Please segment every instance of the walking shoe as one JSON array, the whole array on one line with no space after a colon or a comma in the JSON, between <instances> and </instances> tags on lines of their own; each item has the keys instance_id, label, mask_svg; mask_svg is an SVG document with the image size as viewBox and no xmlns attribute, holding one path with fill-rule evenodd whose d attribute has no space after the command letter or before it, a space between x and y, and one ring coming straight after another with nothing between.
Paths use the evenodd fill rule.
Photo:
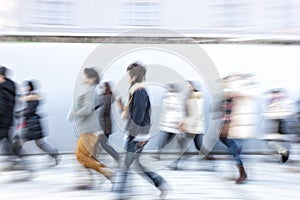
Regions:
<instances>
[{"instance_id":1,"label":"walking shoe","mask_svg":"<svg viewBox=\"0 0 300 200\"><path fill-rule=\"evenodd\" d=\"M164 181L162 181L158 188L160 192L160 199L165 199L167 197L169 188L166 182Z\"/></svg>"},{"instance_id":2,"label":"walking shoe","mask_svg":"<svg viewBox=\"0 0 300 200\"><path fill-rule=\"evenodd\" d=\"M287 151L281 154L281 159L283 163L286 163L289 158L289 151Z\"/></svg>"}]
</instances>

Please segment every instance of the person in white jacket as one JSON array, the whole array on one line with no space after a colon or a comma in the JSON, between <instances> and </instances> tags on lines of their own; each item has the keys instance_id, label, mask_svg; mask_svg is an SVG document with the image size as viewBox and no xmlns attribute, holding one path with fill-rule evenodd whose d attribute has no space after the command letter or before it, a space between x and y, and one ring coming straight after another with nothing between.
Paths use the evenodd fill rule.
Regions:
<instances>
[{"instance_id":1,"label":"person in white jacket","mask_svg":"<svg viewBox=\"0 0 300 200\"><path fill-rule=\"evenodd\" d=\"M175 84L168 84L168 89L164 96L162 103L162 112L160 120L160 137L157 144L158 153L155 157L160 160L160 154L164 147L170 143L176 136L181 135L181 130L180 132L179 127L183 119L183 108L181 95L178 91ZM177 141L179 141L178 138L177 136Z\"/></svg>"},{"instance_id":2,"label":"person in white jacket","mask_svg":"<svg viewBox=\"0 0 300 200\"><path fill-rule=\"evenodd\" d=\"M179 131L184 135L179 141L181 148L181 152L187 149L191 142L193 142L197 150L202 154L207 154L208 152L207 148L203 144L203 140L205 131L204 110L204 106L203 93L197 90L194 83L190 81L187 82L188 90L188 96L185 103L185 116L182 120L179 126ZM170 165L171 168L176 170L180 159L179 157L175 162ZM210 157L205 156L208 160Z\"/></svg>"},{"instance_id":3,"label":"person in white jacket","mask_svg":"<svg viewBox=\"0 0 300 200\"><path fill-rule=\"evenodd\" d=\"M282 89L275 89L268 92L267 93L269 96L266 107L263 113L263 116L265 120L272 124L272 130L267 130L267 134L261 139L267 140L269 147L275 149L281 157L281 160L284 164L289 158L289 148L286 144L291 140L288 129L288 125L287 121L297 115L294 110L293 103L288 97L287 93Z\"/></svg>"}]
</instances>

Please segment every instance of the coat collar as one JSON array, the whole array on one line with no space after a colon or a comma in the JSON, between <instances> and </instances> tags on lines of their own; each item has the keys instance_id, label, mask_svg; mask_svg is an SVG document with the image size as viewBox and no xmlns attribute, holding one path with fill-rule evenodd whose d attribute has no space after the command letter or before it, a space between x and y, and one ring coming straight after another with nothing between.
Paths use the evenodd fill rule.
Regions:
<instances>
[{"instance_id":1,"label":"coat collar","mask_svg":"<svg viewBox=\"0 0 300 200\"><path fill-rule=\"evenodd\" d=\"M140 88L144 88L145 84L146 83L142 82L140 83L136 83L130 87L129 92L131 96L136 90Z\"/></svg>"},{"instance_id":2,"label":"coat collar","mask_svg":"<svg viewBox=\"0 0 300 200\"><path fill-rule=\"evenodd\" d=\"M190 96L191 99L196 98L194 99L198 99L202 98L202 92L193 92Z\"/></svg>"}]
</instances>

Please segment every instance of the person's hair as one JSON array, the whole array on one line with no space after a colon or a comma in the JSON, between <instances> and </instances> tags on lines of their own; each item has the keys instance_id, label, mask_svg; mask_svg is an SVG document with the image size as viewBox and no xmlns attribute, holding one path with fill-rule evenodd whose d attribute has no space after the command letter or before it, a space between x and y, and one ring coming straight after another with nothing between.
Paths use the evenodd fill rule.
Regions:
<instances>
[{"instance_id":1,"label":"person's hair","mask_svg":"<svg viewBox=\"0 0 300 200\"><path fill-rule=\"evenodd\" d=\"M26 87L29 87L28 91L29 90L31 92L35 90L36 89L35 85L33 81L26 81L25 84Z\"/></svg>"},{"instance_id":2,"label":"person's hair","mask_svg":"<svg viewBox=\"0 0 300 200\"><path fill-rule=\"evenodd\" d=\"M168 91L173 92L178 92L178 89L176 84L171 83L167 85L168 89Z\"/></svg>"},{"instance_id":3,"label":"person's hair","mask_svg":"<svg viewBox=\"0 0 300 200\"><path fill-rule=\"evenodd\" d=\"M105 95L110 94L112 94L111 88L109 82L104 82L103 85L104 89L104 93Z\"/></svg>"},{"instance_id":4,"label":"person's hair","mask_svg":"<svg viewBox=\"0 0 300 200\"><path fill-rule=\"evenodd\" d=\"M196 84L192 81L187 81L192 87L193 88L193 92L200 92L196 89L195 85Z\"/></svg>"},{"instance_id":5,"label":"person's hair","mask_svg":"<svg viewBox=\"0 0 300 200\"><path fill-rule=\"evenodd\" d=\"M5 78L6 76L7 68L3 66L1 66L0 69L0 75L4 76Z\"/></svg>"},{"instance_id":6,"label":"person's hair","mask_svg":"<svg viewBox=\"0 0 300 200\"><path fill-rule=\"evenodd\" d=\"M85 68L84 71L84 75L85 73L86 77L90 79L94 79L94 83L97 84L99 84L100 79L99 76L98 72L94 69L92 68Z\"/></svg>"},{"instance_id":7,"label":"person's hair","mask_svg":"<svg viewBox=\"0 0 300 200\"><path fill-rule=\"evenodd\" d=\"M128 72L130 77L132 78L135 77L135 79L132 84L132 85L139 82L143 82L145 80L146 70L146 68L141 64L136 62L131 64L127 67L127 72Z\"/></svg>"}]
</instances>

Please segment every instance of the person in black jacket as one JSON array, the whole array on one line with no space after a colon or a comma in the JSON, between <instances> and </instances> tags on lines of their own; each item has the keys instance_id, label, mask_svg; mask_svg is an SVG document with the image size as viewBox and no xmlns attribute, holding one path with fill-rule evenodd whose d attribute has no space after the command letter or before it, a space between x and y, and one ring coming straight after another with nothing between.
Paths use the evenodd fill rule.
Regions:
<instances>
[{"instance_id":1,"label":"person in black jacket","mask_svg":"<svg viewBox=\"0 0 300 200\"><path fill-rule=\"evenodd\" d=\"M16 90L15 83L11 80L6 77L7 69L6 67L1 66L0 69L0 142L4 140L6 140L6 144L5 153L7 154L11 154L12 148L10 141L10 133L11 127L13 123L13 116L15 104Z\"/></svg>"},{"instance_id":2,"label":"person in black jacket","mask_svg":"<svg viewBox=\"0 0 300 200\"><path fill-rule=\"evenodd\" d=\"M163 199L166 195L166 183L162 176L154 172L149 171L145 166L140 163L139 157L142 153L143 149L149 138L149 131L151 124L150 116L151 110L151 106L148 94L144 86L143 82L145 78L146 68L140 64L134 63L128 66L127 71L128 79L130 84L129 95L129 100L127 106L124 106L120 100L118 101L118 105L122 113L123 118L127 118L126 132L127 130L126 152L125 161L121 167L119 176L116 177L121 179L117 181L117 186L116 184L114 190L120 194L120 199L124 198L124 195L126 191L126 187L125 187L129 170L131 165L136 161L136 166L143 176L144 177L150 180L153 185L160 190L161 194L160 195Z\"/></svg>"},{"instance_id":3,"label":"person in black jacket","mask_svg":"<svg viewBox=\"0 0 300 200\"><path fill-rule=\"evenodd\" d=\"M35 87L35 83L32 81L26 81L25 83L26 93L24 96L20 97L20 101L25 103L26 104L25 108L21 111L19 111L24 118L25 125L24 132L21 133L20 137L23 143L34 140L37 146L43 151L47 153L52 157L55 159L55 164L57 165L59 163L58 150L54 148L45 142L44 139L45 136L43 132L42 126L40 120L41 117L37 114L37 110L41 100L41 95L35 92L36 88ZM22 146L21 142L15 144L16 148L21 152Z\"/></svg>"}]
</instances>

